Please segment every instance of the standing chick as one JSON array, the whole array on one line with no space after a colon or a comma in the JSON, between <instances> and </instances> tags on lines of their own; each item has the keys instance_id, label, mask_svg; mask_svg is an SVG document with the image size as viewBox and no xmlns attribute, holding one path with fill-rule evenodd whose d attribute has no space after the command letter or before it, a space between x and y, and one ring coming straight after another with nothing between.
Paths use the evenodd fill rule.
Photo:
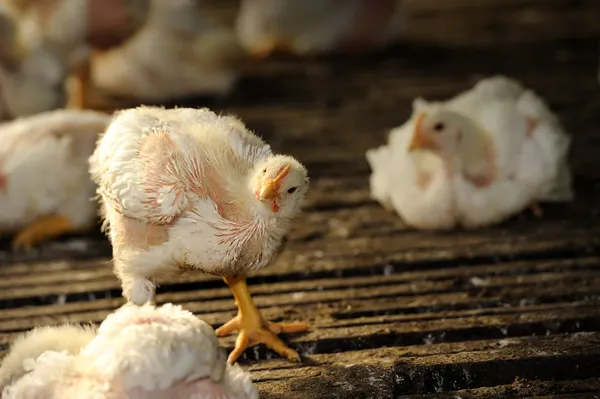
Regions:
<instances>
[{"instance_id":1,"label":"standing chick","mask_svg":"<svg viewBox=\"0 0 600 399\"><path fill-rule=\"evenodd\" d=\"M213 330L210 326L179 306L167 304L157 308L151 305L141 306L125 305L107 317L98 329L97 334L79 327L50 327L42 331L34 331L20 340L18 344L20 349L29 346L37 349L50 332L65 333L62 342L54 341L54 347L48 346L44 352L36 353L30 352L31 357L24 357L22 351L16 356L16 344L7 357L13 360L20 359L23 372L3 387L2 399L78 399L82 398L119 399L258 399L258 394L252 383L250 376L238 366L228 366ZM72 337L80 344L80 348L66 348L64 342ZM9 369L5 360L0 368L0 376Z\"/></svg>"},{"instance_id":2,"label":"standing chick","mask_svg":"<svg viewBox=\"0 0 600 399\"><path fill-rule=\"evenodd\" d=\"M389 209L394 208L407 224L421 229L447 229L458 225L468 228L476 228L499 222L540 201L568 201L572 199L571 179L567 158L570 141L556 118L539 97L513 80L499 76L482 81L471 90L445 102L427 102L418 98L413 105L413 115L407 123L391 132L388 145L367 151L366 155L373 172L370 179L372 196Z\"/></svg>"},{"instance_id":3,"label":"standing chick","mask_svg":"<svg viewBox=\"0 0 600 399\"><path fill-rule=\"evenodd\" d=\"M0 232L9 233L18 232L12 243L17 248L29 248L43 241L66 233L79 231L93 226L97 217L96 204L90 199L94 195L95 187L88 174L87 160L92 153L99 135L110 122L110 116L92 111L56 110L22 118L0 124Z\"/></svg>"},{"instance_id":4,"label":"standing chick","mask_svg":"<svg viewBox=\"0 0 600 399\"><path fill-rule=\"evenodd\" d=\"M283 50L302 55L321 53L346 49L362 49L387 45L398 37L406 24L401 0L289 0L285 1L273 0L242 0L236 23L237 35L242 45L254 56L263 57L275 50Z\"/></svg>"},{"instance_id":5,"label":"standing chick","mask_svg":"<svg viewBox=\"0 0 600 399\"><path fill-rule=\"evenodd\" d=\"M232 116L219 116L206 109L139 107L119 112L100 141L90 161L90 171L99 188L113 249L115 270L122 283L124 296L133 303L142 304L153 299L154 287L150 279L164 272L175 271L180 267L190 267L223 277L233 292L239 310L238 316L217 330L217 335L224 336L235 330L240 331L235 348L229 358L232 363L252 344L262 343L289 359L299 359L297 352L287 347L275 334L282 332L295 332L307 329L306 323L280 324L267 322L262 318L252 300L246 284L245 273L265 267L274 256L300 207L308 187L307 170L291 156L273 154L269 146L247 129L242 122Z\"/></svg>"}]
</instances>

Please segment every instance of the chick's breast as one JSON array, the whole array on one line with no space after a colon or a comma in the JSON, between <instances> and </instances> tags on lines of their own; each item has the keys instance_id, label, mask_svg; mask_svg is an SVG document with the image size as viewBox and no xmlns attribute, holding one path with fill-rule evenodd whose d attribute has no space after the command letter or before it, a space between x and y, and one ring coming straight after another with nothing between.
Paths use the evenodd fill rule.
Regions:
<instances>
[{"instance_id":1,"label":"chick's breast","mask_svg":"<svg viewBox=\"0 0 600 399\"><path fill-rule=\"evenodd\" d=\"M265 264L271 256L264 253L260 240L261 226L252 224L249 208L235 200L235 191L244 190L243 179L256 161L270 154L270 148L259 139L247 132L239 121L230 117L220 117L207 110L176 109L169 110L153 107L141 107L121 112L108 129L90 160L90 170L103 200L107 221L111 228L111 238L119 256L127 253L129 267L144 264L156 264L156 268L172 266L192 266L217 274L245 265ZM150 243L148 237L154 235L153 230L162 237ZM243 251L250 255L240 256Z\"/></svg>"}]
</instances>

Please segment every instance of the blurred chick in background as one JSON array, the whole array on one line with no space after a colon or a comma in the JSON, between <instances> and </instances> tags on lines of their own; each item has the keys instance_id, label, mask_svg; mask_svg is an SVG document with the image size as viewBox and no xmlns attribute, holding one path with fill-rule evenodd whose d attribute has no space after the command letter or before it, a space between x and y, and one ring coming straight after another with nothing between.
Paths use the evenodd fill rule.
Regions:
<instances>
[{"instance_id":1,"label":"blurred chick in background","mask_svg":"<svg viewBox=\"0 0 600 399\"><path fill-rule=\"evenodd\" d=\"M92 111L54 110L0 124L0 233L17 233L13 241L14 248L29 248L43 241L66 233L79 231L93 227L97 216L96 205L91 199L95 193L95 187L87 171L87 159L92 153L100 133L104 130L112 118L108 115Z\"/></svg>"},{"instance_id":2,"label":"blurred chick in background","mask_svg":"<svg viewBox=\"0 0 600 399\"><path fill-rule=\"evenodd\" d=\"M456 227L476 228L500 222L532 205L538 214L542 214L537 201L570 201L573 197L570 173L567 158L570 141L556 117L536 94L509 78L498 76L481 81L472 89L448 101L428 102L422 99L415 100L411 120L390 132L388 144L368 151L366 156L372 170L370 181L372 196L388 209L394 209L409 226L425 229L444 229Z\"/></svg>"},{"instance_id":3,"label":"blurred chick in background","mask_svg":"<svg viewBox=\"0 0 600 399\"><path fill-rule=\"evenodd\" d=\"M0 52L0 89L2 93L4 114L8 117L29 115L65 106L77 109L113 110L119 107L147 102L161 102L192 95L220 95L228 93L237 79L237 72L245 53L238 43L232 28L223 26L203 0L61 0L48 2L44 0L10 0L0 5L0 33L4 48Z\"/></svg>"},{"instance_id":4,"label":"blurred chick in background","mask_svg":"<svg viewBox=\"0 0 600 399\"><path fill-rule=\"evenodd\" d=\"M166 304L160 307L125 305L107 317L97 330L74 326L61 326L36 329L16 340L0 366L0 387L3 399L79 399L83 398L116 399L258 399L258 393L252 383L250 375L237 366L227 366L224 353L219 346L214 330L207 324L179 306Z\"/></svg>"},{"instance_id":5,"label":"blurred chick in background","mask_svg":"<svg viewBox=\"0 0 600 399\"><path fill-rule=\"evenodd\" d=\"M0 38L2 42L0 53L0 89L2 96L4 118L30 115L64 106L68 96L65 86L65 81L68 75L84 66L90 52L90 48L104 48L117 45L136 30L145 16L146 0L59 0L55 1L35 0L6 0L0 4Z\"/></svg>"},{"instance_id":6,"label":"blurred chick in background","mask_svg":"<svg viewBox=\"0 0 600 399\"><path fill-rule=\"evenodd\" d=\"M122 45L105 51L93 52L87 71L81 79L84 92L77 94L81 99L75 101L85 108L106 109L118 98L124 107L146 102L157 103L192 95L225 95L232 89L245 54L231 28L224 25L211 13L211 8L203 0L179 0L175 1L151 0L148 18L142 27Z\"/></svg>"},{"instance_id":7,"label":"blurred chick in background","mask_svg":"<svg viewBox=\"0 0 600 399\"><path fill-rule=\"evenodd\" d=\"M397 39L403 30L406 20L402 7L403 0L285 0L242 0L236 22L236 31L240 42L252 56L263 57L276 50L286 51L300 55L323 53L349 49L358 50L367 50L384 46Z\"/></svg>"}]
</instances>

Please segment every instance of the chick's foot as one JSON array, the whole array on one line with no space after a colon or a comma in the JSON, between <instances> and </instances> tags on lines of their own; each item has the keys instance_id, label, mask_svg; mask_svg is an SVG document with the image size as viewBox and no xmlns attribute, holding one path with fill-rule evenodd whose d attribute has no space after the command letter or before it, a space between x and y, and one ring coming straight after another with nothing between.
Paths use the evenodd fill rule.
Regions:
<instances>
[{"instance_id":1,"label":"chick's foot","mask_svg":"<svg viewBox=\"0 0 600 399\"><path fill-rule=\"evenodd\" d=\"M306 331L310 326L305 323L279 323L269 322L263 319L252 300L244 277L226 277L225 280L230 287L234 295L238 309L238 315L234 318L216 330L217 335L221 337L229 335L234 331L239 331L234 350L229 355L228 362L231 364L235 363L248 347L261 343L291 361L300 361L300 356L296 351L288 347L281 339L276 336L280 333L293 333Z\"/></svg>"},{"instance_id":2,"label":"chick's foot","mask_svg":"<svg viewBox=\"0 0 600 399\"><path fill-rule=\"evenodd\" d=\"M72 224L65 216L48 216L37 219L17 234L13 240L13 249L30 249L41 242L46 241L72 231L74 230Z\"/></svg>"}]
</instances>

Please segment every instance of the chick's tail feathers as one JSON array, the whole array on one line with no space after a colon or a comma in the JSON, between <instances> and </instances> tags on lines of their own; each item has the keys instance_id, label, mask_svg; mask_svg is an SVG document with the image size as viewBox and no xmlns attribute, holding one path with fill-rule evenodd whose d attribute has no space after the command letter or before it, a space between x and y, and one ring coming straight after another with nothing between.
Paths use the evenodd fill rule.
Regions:
<instances>
[{"instance_id":1,"label":"chick's tail feathers","mask_svg":"<svg viewBox=\"0 0 600 399\"><path fill-rule=\"evenodd\" d=\"M568 155L571 142L571 138L565 132L558 119L541 98L532 91L528 90L523 92L518 101L517 106L521 112L537 122L533 132L533 138L540 146L547 160L547 168L553 171L552 176L543 190L539 199L543 201L555 202L568 201L574 199L574 193L572 187L572 179L568 161Z\"/></svg>"}]
</instances>

